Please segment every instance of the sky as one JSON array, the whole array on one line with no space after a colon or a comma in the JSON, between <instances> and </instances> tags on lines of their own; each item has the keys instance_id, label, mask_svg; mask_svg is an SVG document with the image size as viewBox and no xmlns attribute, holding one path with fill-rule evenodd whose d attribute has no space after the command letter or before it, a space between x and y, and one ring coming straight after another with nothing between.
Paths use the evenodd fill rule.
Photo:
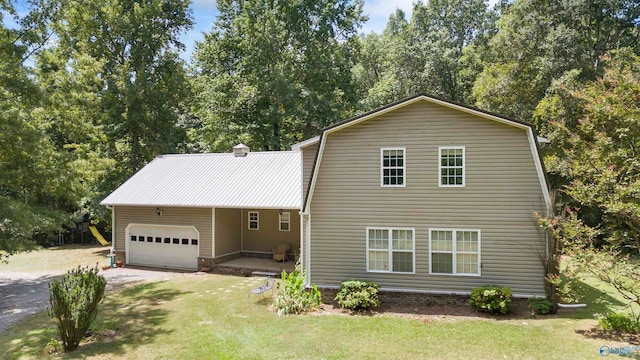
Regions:
<instances>
[{"instance_id":1,"label":"sky","mask_svg":"<svg viewBox=\"0 0 640 360\"><path fill-rule=\"evenodd\" d=\"M204 40L203 32L211 32L211 26L218 14L215 0L192 0L191 8L193 12L194 24L193 28L181 37L181 41L186 47L186 52L180 56L188 62L194 50L195 42ZM407 15L407 19L410 19L414 0L365 0L363 12L369 19L360 30L361 33L371 33L369 32L381 33L384 29L387 23L389 16L398 8L402 9Z\"/></svg>"}]
</instances>

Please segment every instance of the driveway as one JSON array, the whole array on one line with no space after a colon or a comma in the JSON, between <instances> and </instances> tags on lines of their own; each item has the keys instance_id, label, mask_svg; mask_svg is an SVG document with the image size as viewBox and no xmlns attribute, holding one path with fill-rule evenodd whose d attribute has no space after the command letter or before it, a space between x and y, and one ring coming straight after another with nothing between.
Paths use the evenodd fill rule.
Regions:
<instances>
[{"instance_id":1,"label":"driveway","mask_svg":"<svg viewBox=\"0 0 640 360\"><path fill-rule=\"evenodd\" d=\"M52 279L65 273L64 271L44 272L0 272L0 333L4 332L13 324L25 316L44 310L49 306L48 284ZM190 275L194 273L185 273L147 269L127 268L114 268L98 273L107 279L107 293L116 284L135 281L162 281L181 276Z\"/></svg>"}]
</instances>

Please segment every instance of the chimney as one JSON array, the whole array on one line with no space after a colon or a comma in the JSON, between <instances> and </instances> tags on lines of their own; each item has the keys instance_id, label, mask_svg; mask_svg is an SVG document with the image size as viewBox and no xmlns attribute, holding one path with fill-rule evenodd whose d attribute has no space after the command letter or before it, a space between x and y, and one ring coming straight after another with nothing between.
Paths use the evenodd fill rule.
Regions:
<instances>
[{"instance_id":1,"label":"chimney","mask_svg":"<svg viewBox=\"0 0 640 360\"><path fill-rule=\"evenodd\" d=\"M245 157L249 152L249 147L246 145L242 143L239 144L233 147L233 152L235 157Z\"/></svg>"}]
</instances>

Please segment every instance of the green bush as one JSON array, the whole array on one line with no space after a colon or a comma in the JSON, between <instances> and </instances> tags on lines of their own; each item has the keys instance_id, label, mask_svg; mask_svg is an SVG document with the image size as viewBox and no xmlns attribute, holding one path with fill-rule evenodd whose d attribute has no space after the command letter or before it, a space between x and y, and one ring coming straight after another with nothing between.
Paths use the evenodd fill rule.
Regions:
<instances>
[{"instance_id":1,"label":"green bush","mask_svg":"<svg viewBox=\"0 0 640 360\"><path fill-rule=\"evenodd\" d=\"M335 298L338 302L339 306L342 308L354 310L368 310L379 306L380 302L378 296L378 285L373 282L354 280L349 280L341 283L340 289Z\"/></svg>"},{"instance_id":2,"label":"green bush","mask_svg":"<svg viewBox=\"0 0 640 360\"><path fill-rule=\"evenodd\" d=\"M505 314L509 312L509 308L508 306L512 298L512 293L510 287L501 287L492 285L488 285L472 289L470 297L469 304L479 310L493 314Z\"/></svg>"},{"instance_id":3,"label":"green bush","mask_svg":"<svg viewBox=\"0 0 640 360\"><path fill-rule=\"evenodd\" d=\"M599 318L598 322L600 327L606 330L614 330L623 332L636 334L640 333L640 324L637 318L633 316L627 314L621 313L607 313L607 314Z\"/></svg>"},{"instance_id":4,"label":"green bush","mask_svg":"<svg viewBox=\"0 0 640 360\"><path fill-rule=\"evenodd\" d=\"M299 314L307 312L319 306L321 302L321 296L320 292L314 284L311 289L305 289L305 273L301 269L299 264L297 264L295 270L288 275L283 269L281 276L282 283L277 285L277 293L274 300L274 305L279 315L287 314Z\"/></svg>"},{"instance_id":5,"label":"green bush","mask_svg":"<svg viewBox=\"0 0 640 360\"><path fill-rule=\"evenodd\" d=\"M549 300L545 298L529 298L528 302L528 306L531 311L532 315L545 315L553 313L553 303Z\"/></svg>"},{"instance_id":6,"label":"green bush","mask_svg":"<svg viewBox=\"0 0 640 360\"><path fill-rule=\"evenodd\" d=\"M57 326L64 350L69 351L75 350L96 317L98 305L103 298L106 285L105 277L98 275L98 268L80 267L69 271L58 279L52 280L49 285L49 298L50 302L49 315L57 321Z\"/></svg>"}]
</instances>

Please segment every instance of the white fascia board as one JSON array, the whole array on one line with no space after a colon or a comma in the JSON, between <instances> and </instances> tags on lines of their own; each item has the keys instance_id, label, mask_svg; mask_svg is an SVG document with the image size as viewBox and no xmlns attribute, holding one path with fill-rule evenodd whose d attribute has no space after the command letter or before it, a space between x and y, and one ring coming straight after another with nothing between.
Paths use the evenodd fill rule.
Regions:
<instances>
[{"instance_id":1,"label":"white fascia board","mask_svg":"<svg viewBox=\"0 0 640 360\"><path fill-rule=\"evenodd\" d=\"M527 127L527 135L530 147L531 153L535 166L541 188L545 202L548 211L552 209L553 207L548 186L542 165L540 156L537 148L536 139L533 133L533 129L531 127Z\"/></svg>"},{"instance_id":2,"label":"white fascia board","mask_svg":"<svg viewBox=\"0 0 640 360\"><path fill-rule=\"evenodd\" d=\"M320 136L316 136L311 138L310 138L301 142L291 145L291 150L294 151L298 151L303 148L312 145L320 141Z\"/></svg>"},{"instance_id":3,"label":"white fascia board","mask_svg":"<svg viewBox=\"0 0 640 360\"><path fill-rule=\"evenodd\" d=\"M316 181L318 175L318 171L321 163L322 157L326 142L327 132L323 132L322 137L320 143L320 147L318 150L316 159L315 164L312 175L311 183L307 197L306 202L304 205L303 212L308 215L309 211L309 207L313 197Z\"/></svg>"}]
</instances>

